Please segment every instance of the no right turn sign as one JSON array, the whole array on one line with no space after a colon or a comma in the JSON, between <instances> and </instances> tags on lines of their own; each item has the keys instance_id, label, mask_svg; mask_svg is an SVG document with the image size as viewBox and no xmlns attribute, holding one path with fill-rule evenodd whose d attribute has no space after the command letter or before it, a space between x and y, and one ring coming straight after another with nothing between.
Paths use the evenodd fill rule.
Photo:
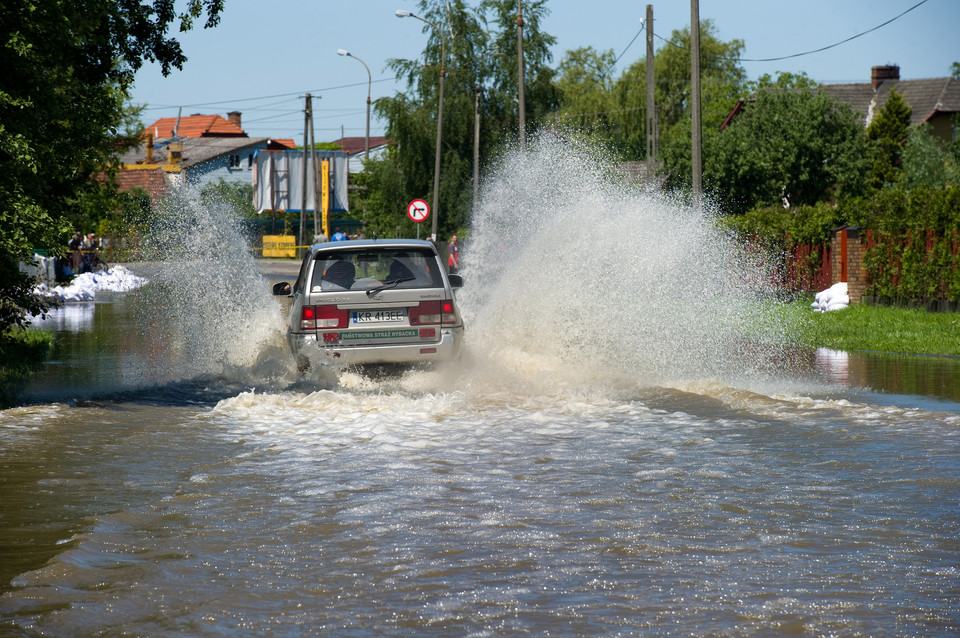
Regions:
<instances>
[{"instance_id":1,"label":"no right turn sign","mask_svg":"<svg viewBox=\"0 0 960 638\"><path fill-rule=\"evenodd\" d=\"M428 218L430 213L429 206L425 200L419 199L414 199L408 206L407 213L409 218L416 223L420 223L424 221Z\"/></svg>"}]
</instances>

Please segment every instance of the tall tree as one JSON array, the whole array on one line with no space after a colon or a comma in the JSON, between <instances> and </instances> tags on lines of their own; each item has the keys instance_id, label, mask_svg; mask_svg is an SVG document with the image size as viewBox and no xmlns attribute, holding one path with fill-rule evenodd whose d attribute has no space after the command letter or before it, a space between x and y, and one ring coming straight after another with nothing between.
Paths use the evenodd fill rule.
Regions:
<instances>
[{"instance_id":1,"label":"tall tree","mask_svg":"<svg viewBox=\"0 0 960 638\"><path fill-rule=\"evenodd\" d=\"M847 105L832 99L822 92L805 89L764 89L757 93L755 102L749 103L726 129L708 138L704 176L705 182L730 212L739 213L759 205L785 204L792 206L812 204L858 192L863 186L867 158L865 137L859 118Z\"/></svg>"},{"instance_id":2,"label":"tall tree","mask_svg":"<svg viewBox=\"0 0 960 638\"><path fill-rule=\"evenodd\" d=\"M476 87L484 88L481 104L481 157L486 157L517 133L517 109L516 0L487 0L471 10L462 0L420 0L419 15L437 25L443 35L446 52L446 78L444 100L438 232L442 238L467 225L471 205ZM376 100L376 111L387 121L386 134L394 143L383 159L367 162L367 224L373 232L394 234L398 226L401 233L408 236L415 231L405 214L406 204L417 196L432 199L441 45L437 29L421 23L427 45L420 60L391 60L387 65L407 80L408 92ZM538 26L546 11L544 2L523 3L527 120L551 111L556 105L549 62L551 38L539 32Z\"/></svg>"},{"instance_id":3,"label":"tall tree","mask_svg":"<svg viewBox=\"0 0 960 638\"><path fill-rule=\"evenodd\" d=\"M544 32L540 26L549 13L546 0L483 0L479 8L488 31L490 64L484 80L490 114L506 134L515 135L518 127L518 76L517 17L519 3L523 22L523 43L526 120L528 129L537 124L546 125L558 106L559 98L554 82L556 73L550 65L552 58L551 48L556 42L555 37Z\"/></svg>"},{"instance_id":4,"label":"tall tree","mask_svg":"<svg viewBox=\"0 0 960 638\"><path fill-rule=\"evenodd\" d=\"M690 182L690 118L691 114L690 31L688 27L672 32L669 42L661 46L654 57L655 99L662 160L669 187L681 187ZM746 73L738 62L745 43L737 38L726 43L719 39L714 22L708 19L700 23L700 52L702 119L705 143L708 136L717 130L740 96L747 90ZM646 59L640 59L632 64L622 75L615 88L618 101L614 121L620 126L627 141L628 159L644 159L646 147L645 105Z\"/></svg>"},{"instance_id":5,"label":"tall tree","mask_svg":"<svg viewBox=\"0 0 960 638\"><path fill-rule=\"evenodd\" d=\"M561 94L560 121L565 127L573 127L585 133L597 133L603 138L609 141L611 137L611 116L615 106L614 96L612 92L615 79L611 75L615 59L613 49L601 53L590 47L567 51L559 66L559 77L556 84Z\"/></svg>"},{"instance_id":6,"label":"tall tree","mask_svg":"<svg viewBox=\"0 0 960 638\"><path fill-rule=\"evenodd\" d=\"M867 137L873 145L872 185L877 188L894 184L899 178L902 167L902 154L907 138L912 110L899 93L892 89L886 102L867 127Z\"/></svg>"},{"instance_id":7,"label":"tall tree","mask_svg":"<svg viewBox=\"0 0 960 638\"><path fill-rule=\"evenodd\" d=\"M206 14L208 27L216 25L224 0L189 0L181 13L176 13L174 0L155 0L152 4L135 0L0 0L0 147L0 243L0 335L11 325L22 325L27 315L44 311L47 304L33 293L31 281L18 270L18 263L30 260L32 247L49 248L62 244L70 232L65 213L74 210L84 195L102 187L94 177L111 161L125 116L123 104L135 74L145 61L157 61L165 75L186 61L178 42L165 34L172 23L179 22L181 31L191 28L195 20Z\"/></svg>"}]
</instances>

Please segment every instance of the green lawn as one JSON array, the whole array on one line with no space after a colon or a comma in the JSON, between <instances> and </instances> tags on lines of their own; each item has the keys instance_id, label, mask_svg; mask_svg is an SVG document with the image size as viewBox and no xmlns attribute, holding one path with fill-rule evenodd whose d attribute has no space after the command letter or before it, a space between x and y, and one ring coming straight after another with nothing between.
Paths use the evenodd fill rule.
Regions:
<instances>
[{"instance_id":1,"label":"green lawn","mask_svg":"<svg viewBox=\"0 0 960 638\"><path fill-rule=\"evenodd\" d=\"M795 323L798 338L800 342L813 347L823 347L840 350L869 350L911 354L960 355L960 313L934 313L923 310L875 306L859 304L843 309L823 313L813 312L807 302L796 302L784 308L787 318Z\"/></svg>"}]
</instances>

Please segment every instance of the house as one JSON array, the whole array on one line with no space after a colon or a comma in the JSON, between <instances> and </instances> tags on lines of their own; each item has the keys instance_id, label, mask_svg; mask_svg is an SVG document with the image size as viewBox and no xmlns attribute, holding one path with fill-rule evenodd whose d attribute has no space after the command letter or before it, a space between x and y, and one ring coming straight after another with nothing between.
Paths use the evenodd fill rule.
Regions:
<instances>
[{"instance_id":1,"label":"house","mask_svg":"<svg viewBox=\"0 0 960 638\"><path fill-rule=\"evenodd\" d=\"M884 106L892 91L899 93L911 108L911 125L927 124L933 136L945 141L952 141L958 134L954 123L955 117L960 111L960 80L950 77L910 80L900 80L900 68L894 65L872 66L870 83L823 85L818 89L835 100L846 103L856 112L862 116L865 126L869 125L876 113ZM749 102L755 101L755 96L739 100L720 128L725 129Z\"/></svg>"},{"instance_id":2,"label":"house","mask_svg":"<svg viewBox=\"0 0 960 638\"><path fill-rule=\"evenodd\" d=\"M154 197L162 195L167 189L184 183L199 186L209 183L217 183L220 179L253 184L254 157L258 151L293 149L293 139L249 138L241 126L241 113L232 111L226 119L218 115L193 115L175 118L160 118L143 130L142 145L129 150L119 157L120 166L117 178L121 191L137 187L143 188Z\"/></svg>"},{"instance_id":3,"label":"house","mask_svg":"<svg viewBox=\"0 0 960 638\"><path fill-rule=\"evenodd\" d=\"M343 137L333 142L338 148L346 153L348 158L349 164L348 172L352 174L363 172L363 161L365 157L365 146L368 139L364 136L358 137ZM379 159L386 150L390 143L386 137L382 136L371 136L369 139L369 153L371 159Z\"/></svg>"}]
</instances>

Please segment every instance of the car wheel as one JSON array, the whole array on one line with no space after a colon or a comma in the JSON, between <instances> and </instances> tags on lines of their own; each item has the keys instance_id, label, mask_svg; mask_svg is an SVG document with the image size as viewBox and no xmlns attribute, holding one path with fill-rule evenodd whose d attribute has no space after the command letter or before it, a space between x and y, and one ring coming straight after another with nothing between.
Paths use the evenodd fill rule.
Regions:
<instances>
[{"instance_id":1,"label":"car wheel","mask_svg":"<svg viewBox=\"0 0 960 638\"><path fill-rule=\"evenodd\" d=\"M297 371L298 375L305 376L309 372L311 365L310 360L306 356L302 354L296 355Z\"/></svg>"}]
</instances>

